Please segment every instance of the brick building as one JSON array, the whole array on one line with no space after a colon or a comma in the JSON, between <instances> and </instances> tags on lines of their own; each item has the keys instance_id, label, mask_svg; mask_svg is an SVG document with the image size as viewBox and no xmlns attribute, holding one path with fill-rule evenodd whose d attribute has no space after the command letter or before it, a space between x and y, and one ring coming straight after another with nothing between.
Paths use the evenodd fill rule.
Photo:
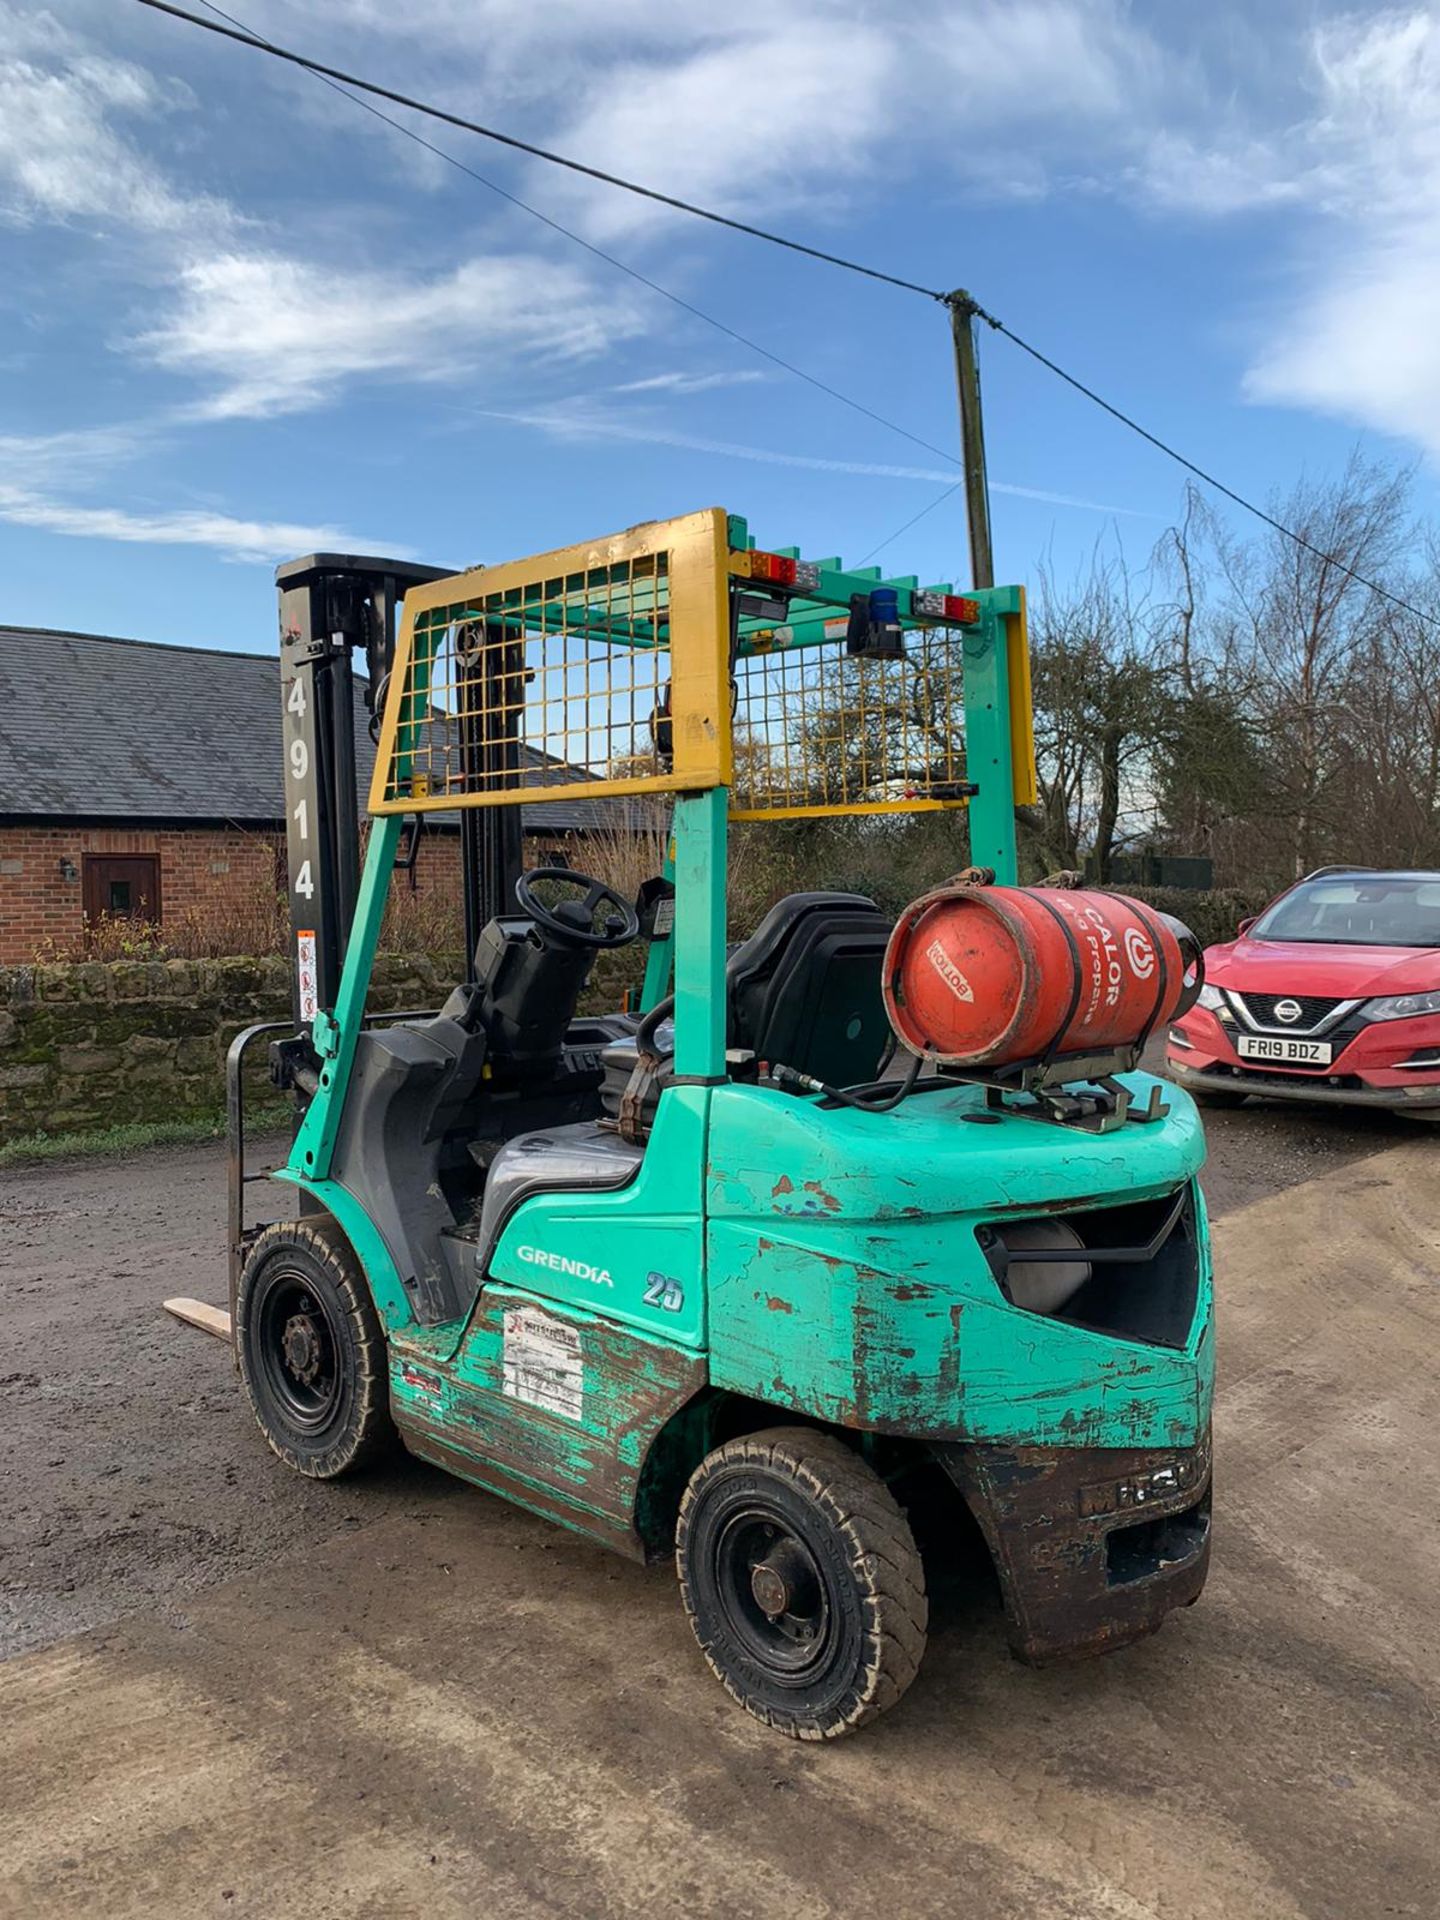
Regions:
<instances>
[{"instance_id":1,"label":"brick building","mask_svg":"<svg viewBox=\"0 0 1440 1920\"><path fill-rule=\"evenodd\" d=\"M181 916L242 917L266 891L283 882L283 805L278 667L276 657L161 645L99 635L0 627L0 964L23 964L56 949L72 950L101 916L176 922ZM596 824L586 803L548 802L525 808L526 837L542 859ZM457 837L442 821L428 829L417 884L454 892L459 880ZM373 756L361 691L357 689L356 734L364 787Z\"/></svg>"}]
</instances>

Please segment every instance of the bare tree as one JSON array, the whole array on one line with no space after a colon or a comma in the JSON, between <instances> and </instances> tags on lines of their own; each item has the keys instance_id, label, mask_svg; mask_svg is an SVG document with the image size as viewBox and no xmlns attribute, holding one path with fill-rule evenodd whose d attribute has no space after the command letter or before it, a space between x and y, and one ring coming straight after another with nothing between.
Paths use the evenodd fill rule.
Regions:
<instances>
[{"instance_id":1,"label":"bare tree","mask_svg":"<svg viewBox=\"0 0 1440 1920\"><path fill-rule=\"evenodd\" d=\"M1108 880L1115 855L1125 844L1149 831L1154 819L1154 757L1164 733L1168 696L1165 671L1156 649L1152 608L1132 595L1132 584L1121 562L1096 557L1087 576L1063 591L1043 572L1031 631L1040 805L1032 825L1040 859L1053 866L1077 866L1088 851L1100 881Z\"/></svg>"},{"instance_id":2,"label":"bare tree","mask_svg":"<svg viewBox=\"0 0 1440 1920\"><path fill-rule=\"evenodd\" d=\"M1228 573L1252 632L1256 720L1268 739L1271 777L1288 819L1291 868L1297 875L1308 870L1345 819L1346 740L1357 665L1378 634L1384 605L1363 580L1380 579L1395 568L1407 545L1409 471L1384 469L1354 453L1338 479L1316 483L1303 480L1277 508L1275 517L1304 538L1305 546L1274 532L1246 554L1231 557Z\"/></svg>"}]
</instances>

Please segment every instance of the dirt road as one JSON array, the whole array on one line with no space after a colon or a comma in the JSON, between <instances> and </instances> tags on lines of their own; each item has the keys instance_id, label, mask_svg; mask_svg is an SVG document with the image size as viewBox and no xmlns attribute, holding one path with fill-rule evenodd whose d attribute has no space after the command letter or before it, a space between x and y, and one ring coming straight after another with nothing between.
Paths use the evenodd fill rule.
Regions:
<instances>
[{"instance_id":1,"label":"dirt road","mask_svg":"<svg viewBox=\"0 0 1440 1920\"><path fill-rule=\"evenodd\" d=\"M311 1916L846 1914L1337 1920L1440 1911L1440 1696L1436 1689L1440 1399L1440 1140L1390 1124L1257 1110L1217 1118L1208 1183L1217 1220L1223 1297L1216 1568L1203 1603L1149 1643L1103 1662L1032 1674L1007 1660L989 1596L946 1598L921 1680L901 1708L859 1739L819 1751L790 1747L738 1715L702 1669L665 1571L629 1567L522 1513L417 1467L336 1489L310 1487L276 1469L248 1424L222 1347L156 1311L171 1291L222 1298L220 1157L214 1148L0 1177L1 1622L11 1659L0 1670L0 1914Z\"/></svg>"}]
</instances>

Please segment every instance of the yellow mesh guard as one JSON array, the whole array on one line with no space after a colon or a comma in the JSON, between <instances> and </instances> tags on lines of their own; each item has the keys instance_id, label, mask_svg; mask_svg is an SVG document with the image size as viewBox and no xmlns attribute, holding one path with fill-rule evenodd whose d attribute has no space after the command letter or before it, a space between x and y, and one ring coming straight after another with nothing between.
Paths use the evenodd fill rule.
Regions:
<instances>
[{"instance_id":1,"label":"yellow mesh guard","mask_svg":"<svg viewBox=\"0 0 1440 1920\"><path fill-rule=\"evenodd\" d=\"M749 642L757 650L739 659L736 672L732 817L739 819L797 818L840 814L913 812L965 806L963 724L963 636L958 630L939 627L906 632L903 660L854 658L844 651L845 617L825 623L826 642L802 647Z\"/></svg>"},{"instance_id":2,"label":"yellow mesh guard","mask_svg":"<svg viewBox=\"0 0 1440 1920\"><path fill-rule=\"evenodd\" d=\"M409 590L386 700L369 805L375 815L519 803L541 789L564 788L565 798L610 797L727 785L731 774L726 514L713 509L645 526L600 541L458 575ZM478 742L462 745L462 721ZM656 749L656 714L666 756Z\"/></svg>"}]
</instances>

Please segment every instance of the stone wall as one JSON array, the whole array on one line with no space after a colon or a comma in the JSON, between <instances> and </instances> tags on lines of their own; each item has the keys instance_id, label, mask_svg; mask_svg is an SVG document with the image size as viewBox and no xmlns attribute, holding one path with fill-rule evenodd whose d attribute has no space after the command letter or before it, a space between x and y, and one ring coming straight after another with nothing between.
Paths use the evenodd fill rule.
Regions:
<instances>
[{"instance_id":1,"label":"stone wall","mask_svg":"<svg viewBox=\"0 0 1440 1920\"><path fill-rule=\"evenodd\" d=\"M290 968L282 959L231 958L199 961L137 961L0 968L0 1141L31 1133L85 1131L122 1123L212 1117L224 1112L224 1055L236 1031L253 1022L287 1017L290 1007ZM376 1010L437 1007L459 972L459 956L410 958L382 955L376 961L370 1004ZM263 1043L256 1043L254 1091L266 1091Z\"/></svg>"},{"instance_id":2,"label":"stone wall","mask_svg":"<svg viewBox=\"0 0 1440 1920\"><path fill-rule=\"evenodd\" d=\"M0 1142L37 1132L53 1134L102 1129L121 1123L217 1118L224 1113L224 1055L236 1031L254 1022L289 1017L291 969L280 958L228 958L215 960L136 961L0 967ZM438 1008L463 968L460 954L409 957L382 954L376 959L368 1005L373 1012ZM600 957L582 1006L589 1012L615 1008L625 990L638 983L644 952L639 947ZM265 1045L257 1041L249 1093L273 1098L265 1074Z\"/></svg>"}]
</instances>

